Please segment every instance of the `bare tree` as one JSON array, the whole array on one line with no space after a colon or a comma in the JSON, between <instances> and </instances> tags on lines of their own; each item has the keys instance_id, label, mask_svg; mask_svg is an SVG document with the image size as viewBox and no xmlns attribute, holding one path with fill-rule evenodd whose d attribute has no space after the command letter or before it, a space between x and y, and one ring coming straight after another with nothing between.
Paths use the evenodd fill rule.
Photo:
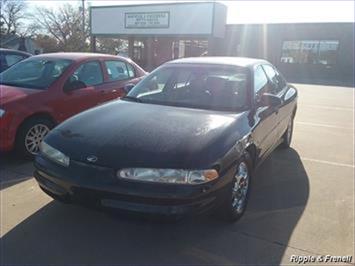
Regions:
<instances>
[{"instance_id":1,"label":"bare tree","mask_svg":"<svg viewBox=\"0 0 355 266\"><path fill-rule=\"evenodd\" d=\"M58 49L64 51L84 51L88 50L88 40L89 34L87 25L82 26L82 14L79 8L73 6L69 4L66 4L55 10L47 8L38 8L36 13L33 17L33 25L37 27L42 33L48 35L56 40L58 45ZM83 35L82 29L85 28L85 32Z\"/></svg>"},{"instance_id":2,"label":"bare tree","mask_svg":"<svg viewBox=\"0 0 355 266\"><path fill-rule=\"evenodd\" d=\"M119 51L122 46L122 41L121 39L105 37L103 38L98 38L97 41L97 51L103 53L112 54L117 55Z\"/></svg>"},{"instance_id":3,"label":"bare tree","mask_svg":"<svg viewBox=\"0 0 355 266\"><path fill-rule=\"evenodd\" d=\"M24 1L22 0L0 0L0 33L3 34L17 33L19 27L21 23L21 19L25 18L25 11L26 5Z\"/></svg>"},{"instance_id":4,"label":"bare tree","mask_svg":"<svg viewBox=\"0 0 355 266\"><path fill-rule=\"evenodd\" d=\"M62 50L58 47L58 43L56 39L48 35L38 34L32 39L37 43L38 46L42 48L44 53L58 52Z\"/></svg>"}]
</instances>

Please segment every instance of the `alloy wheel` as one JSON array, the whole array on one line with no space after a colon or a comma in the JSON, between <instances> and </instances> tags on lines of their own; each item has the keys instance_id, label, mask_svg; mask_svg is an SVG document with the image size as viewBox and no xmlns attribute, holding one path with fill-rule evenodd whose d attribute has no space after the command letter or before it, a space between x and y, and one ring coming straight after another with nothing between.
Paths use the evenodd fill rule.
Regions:
<instances>
[{"instance_id":1,"label":"alloy wheel","mask_svg":"<svg viewBox=\"0 0 355 266\"><path fill-rule=\"evenodd\" d=\"M232 192L232 206L234 210L238 213L242 213L243 212L246 205L247 196L249 184L249 174L248 165L243 160L238 166L237 171L235 175L235 180Z\"/></svg>"},{"instance_id":2,"label":"alloy wheel","mask_svg":"<svg viewBox=\"0 0 355 266\"><path fill-rule=\"evenodd\" d=\"M27 151L33 155L36 155L39 151L39 145L43 139L48 133L50 130L48 126L43 124L37 124L35 125L29 129L25 137L25 146Z\"/></svg>"}]
</instances>

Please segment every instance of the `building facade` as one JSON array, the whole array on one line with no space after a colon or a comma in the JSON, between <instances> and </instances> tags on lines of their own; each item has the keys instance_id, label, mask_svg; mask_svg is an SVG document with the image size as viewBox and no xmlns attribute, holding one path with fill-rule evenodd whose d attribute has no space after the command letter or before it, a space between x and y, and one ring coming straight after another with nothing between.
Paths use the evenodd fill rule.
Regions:
<instances>
[{"instance_id":1,"label":"building facade","mask_svg":"<svg viewBox=\"0 0 355 266\"><path fill-rule=\"evenodd\" d=\"M214 2L196 2L194 3L179 3L98 7L91 7L90 18L93 50L95 50L95 37L114 37L128 40L128 56L150 71L164 62L177 58L196 56L237 56L263 58L276 65L287 78L296 82L317 82L338 81L353 84L354 68L354 23L316 23L260 24L226 24L227 8L223 4Z\"/></svg>"},{"instance_id":2,"label":"building facade","mask_svg":"<svg viewBox=\"0 0 355 266\"><path fill-rule=\"evenodd\" d=\"M279 24L257 25L227 25L225 41L222 44L219 53L234 56L242 56L263 58L268 60L278 67L283 74L289 79L297 81L324 81L328 80L352 82L354 73L354 23L298 23L296 24Z\"/></svg>"}]
</instances>

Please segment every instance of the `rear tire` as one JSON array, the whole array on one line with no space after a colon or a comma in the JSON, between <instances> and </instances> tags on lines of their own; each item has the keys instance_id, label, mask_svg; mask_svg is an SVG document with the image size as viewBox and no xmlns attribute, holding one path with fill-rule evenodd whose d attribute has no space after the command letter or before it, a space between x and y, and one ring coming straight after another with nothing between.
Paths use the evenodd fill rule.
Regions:
<instances>
[{"instance_id":1,"label":"rear tire","mask_svg":"<svg viewBox=\"0 0 355 266\"><path fill-rule=\"evenodd\" d=\"M39 149L39 144L54 126L54 123L48 119L44 118L38 118L34 117L24 122L20 128L17 135L16 140L16 152L21 156L28 159L33 159L36 154L38 153Z\"/></svg>"},{"instance_id":2,"label":"rear tire","mask_svg":"<svg viewBox=\"0 0 355 266\"><path fill-rule=\"evenodd\" d=\"M285 149L289 148L292 140L293 131L293 127L294 119L295 118L291 117L286 130L282 137L282 141L280 145L280 148Z\"/></svg>"},{"instance_id":3,"label":"rear tire","mask_svg":"<svg viewBox=\"0 0 355 266\"><path fill-rule=\"evenodd\" d=\"M238 162L235 168L235 173L231 182L228 189L228 195L221 207L220 212L221 218L228 222L235 222L240 219L243 215L246 209L248 201L251 184L252 162L250 155L247 152Z\"/></svg>"}]
</instances>

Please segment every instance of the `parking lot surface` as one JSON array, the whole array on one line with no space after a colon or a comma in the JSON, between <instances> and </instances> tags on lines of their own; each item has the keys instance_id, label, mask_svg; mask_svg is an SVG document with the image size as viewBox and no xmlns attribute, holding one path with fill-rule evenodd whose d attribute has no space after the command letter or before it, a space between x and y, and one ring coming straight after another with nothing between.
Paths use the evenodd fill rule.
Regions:
<instances>
[{"instance_id":1,"label":"parking lot surface","mask_svg":"<svg viewBox=\"0 0 355 266\"><path fill-rule=\"evenodd\" d=\"M290 259L291 255L314 256L323 255L352 256L354 261L354 89L349 87L338 87L295 84L299 90L298 111L296 116L292 148L288 150L276 150L272 155L259 169L254 177L249 206L243 218L235 224L226 224L213 217L198 217L175 223L153 221L125 215L115 216L77 206L62 204L54 201L40 190L32 176L33 167L31 162L21 161L10 155L1 158L1 229L1 264L144 264L156 265L179 264L222 264L226 265L247 264L291 264Z\"/></svg>"}]
</instances>

